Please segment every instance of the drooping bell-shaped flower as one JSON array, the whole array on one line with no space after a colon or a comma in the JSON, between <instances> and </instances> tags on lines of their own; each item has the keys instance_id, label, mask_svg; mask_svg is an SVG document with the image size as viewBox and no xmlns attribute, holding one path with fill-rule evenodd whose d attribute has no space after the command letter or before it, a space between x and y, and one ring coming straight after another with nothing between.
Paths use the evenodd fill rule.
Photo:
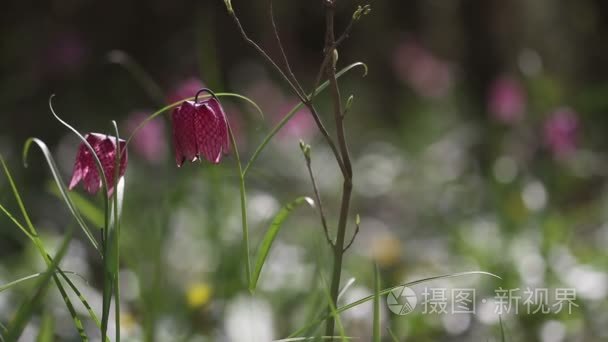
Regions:
<instances>
[{"instance_id":1,"label":"drooping bell-shaped flower","mask_svg":"<svg viewBox=\"0 0 608 342\"><path fill-rule=\"evenodd\" d=\"M85 135L86 141L90 144L101 163L108 187L108 196L112 195L114 188L114 183L116 156L118 150L117 145L120 146L121 155L120 160L119 177L124 176L127 164L126 142L120 139L118 144L115 137L97 133L89 133ZM96 194L102 185L101 177L98 171L96 163L92 153L83 142L78 149L72 177L68 188L71 190L82 180L85 190L91 194Z\"/></svg>"},{"instance_id":2,"label":"drooping bell-shaped flower","mask_svg":"<svg viewBox=\"0 0 608 342\"><path fill-rule=\"evenodd\" d=\"M222 155L229 152L229 145L228 124L226 116L217 97L208 88L198 91L195 101L185 101L172 112L173 132L173 138L176 162L179 168L186 161L194 161L203 157L211 163L218 164L221 160ZM202 92L207 92L212 96L199 102L198 95Z\"/></svg>"}]
</instances>

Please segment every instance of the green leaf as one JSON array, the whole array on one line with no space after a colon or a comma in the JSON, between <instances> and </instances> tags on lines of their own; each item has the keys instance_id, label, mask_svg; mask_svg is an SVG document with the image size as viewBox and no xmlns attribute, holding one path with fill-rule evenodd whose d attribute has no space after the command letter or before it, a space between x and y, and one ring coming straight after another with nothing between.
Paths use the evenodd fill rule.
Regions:
<instances>
[{"instance_id":1,"label":"green leaf","mask_svg":"<svg viewBox=\"0 0 608 342\"><path fill-rule=\"evenodd\" d=\"M66 235L56 256L46 271L37 284L37 290L30 300L26 300L20 307L17 312L14 319L11 321L6 338L9 341L17 341L21 335L27 323L30 319L33 313L41 303L48 289L51 280L59 264L65 255L72 237L72 229L70 229ZM83 328L80 332L82 340L88 340Z\"/></svg>"},{"instance_id":2,"label":"green leaf","mask_svg":"<svg viewBox=\"0 0 608 342\"><path fill-rule=\"evenodd\" d=\"M374 262L374 287L373 310L373 335L372 342L381 342L380 323L380 277L378 267Z\"/></svg>"},{"instance_id":3,"label":"green leaf","mask_svg":"<svg viewBox=\"0 0 608 342\"><path fill-rule=\"evenodd\" d=\"M54 316L47 311L43 316L42 322L39 331L36 342L54 342Z\"/></svg>"},{"instance_id":4,"label":"green leaf","mask_svg":"<svg viewBox=\"0 0 608 342\"><path fill-rule=\"evenodd\" d=\"M0 155L0 162L2 162L3 168L11 186L14 196L27 223L30 233L13 217L4 208L0 206L2 209L11 219L30 239L34 243L45 263L49 266L53 262L47 252L41 239L39 238L36 230L30 219L10 172ZM53 274L53 279L61 295L72 318L77 331L82 332L83 328L82 324L62 284L57 276ZM68 277L58 268L59 271L71 287L76 288ZM81 301L87 306L86 302L82 296L80 296ZM95 318L93 313L92 318Z\"/></svg>"},{"instance_id":5,"label":"green leaf","mask_svg":"<svg viewBox=\"0 0 608 342\"><path fill-rule=\"evenodd\" d=\"M272 139L292 118L299 110L303 108L304 104L300 102L289 111L283 118L268 134L263 140L261 144L257 147L249 161L244 169L243 174L245 176L250 168L257 159L261 153ZM368 70L367 65L361 62L356 62L344 68L337 73L336 74L336 78L339 78L347 72L354 68L358 66L364 67L364 76L367 75ZM330 81L326 81L323 83L314 90L314 95L318 94L328 87ZM308 95L312 97L312 94Z\"/></svg>"},{"instance_id":6,"label":"green leaf","mask_svg":"<svg viewBox=\"0 0 608 342\"><path fill-rule=\"evenodd\" d=\"M502 280L501 277L492 273L481 271L469 271L431 277L418 280L384 289L377 294L380 296L386 295L395 289L404 286L413 286L418 284L440 279L450 278L471 275L488 275ZM376 294L361 299L347 305L341 307L336 310L337 313L341 313L362 304L374 299ZM312 322L292 333L289 337L294 337L300 335L304 331L323 322L329 318L329 314Z\"/></svg>"},{"instance_id":7,"label":"green leaf","mask_svg":"<svg viewBox=\"0 0 608 342\"><path fill-rule=\"evenodd\" d=\"M68 272L66 272L58 268L58 272L60 273L62 277L68 284L72 290L79 298L81 302L88 312L90 317L95 323L99 328L102 327L99 320L92 308L82 293L78 289L72 281L67 276ZM76 273L72 273L79 276L86 282L86 279Z\"/></svg>"},{"instance_id":8,"label":"green leaf","mask_svg":"<svg viewBox=\"0 0 608 342\"><path fill-rule=\"evenodd\" d=\"M68 194L67 188L61 177L60 173L50 151L47 146L42 140L35 138L29 138L25 144L23 152L23 161L25 166L27 167L27 159L28 153L32 144L35 144L39 147L43 154L51 171L52 175L64 201L70 212L77 222L91 243L98 252L101 253L98 243L72 201Z\"/></svg>"},{"instance_id":9,"label":"green leaf","mask_svg":"<svg viewBox=\"0 0 608 342\"><path fill-rule=\"evenodd\" d=\"M265 234L264 237L257 250L257 255L254 270L249 288L252 293L256 290L259 277L273 243L284 222L289 216L292 211L298 206L306 202L309 206L314 206L314 201L308 197L300 197L284 206L275 217L271 223L269 228Z\"/></svg>"},{"instance_id":10,"label":"green leaf","mask_svg":"<svg viewBox=\"0 0 608 342\"><path fill-rule=\"evenodd\" d=\"M29 231L18 221L17 220L4 206L0 205L0 211L1 211L18 227L28 238L33 239L33 237Z\"/></svg>"}]
</instances>

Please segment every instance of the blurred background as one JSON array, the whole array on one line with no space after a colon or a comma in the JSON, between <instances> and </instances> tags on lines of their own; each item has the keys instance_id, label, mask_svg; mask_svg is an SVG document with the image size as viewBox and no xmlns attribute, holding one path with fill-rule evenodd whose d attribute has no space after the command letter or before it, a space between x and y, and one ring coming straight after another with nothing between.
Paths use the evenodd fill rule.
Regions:
<instances>
[{"instance_id":1,"label":"blurred background","mask_svg":"<svg viewBox=\"0 0 608 342\"><path fill-rule=\"evenodd\" d=\"M383 334L389 339L388 327L402 341L500 341L499 320L493 300L497 289L518 289L522 300L501 317L508 337L512 341L608 341L608 190L607 186L608 108L608 3L600 0L565 1L483 0L371 1L372 12L359 23L339 50L338 69L361 60L370 67L366 78L358 68L341 77L342 95L356 98L346 121L355 170L351 233L356 212L361 215L361 231L346 258L343 282L356 278L341 300L343 305L373 293L373 262L380 267L382 288L430 276L475 270L494 272L504 280L472 275L416 285L420 307L408 315L398 316L382 305ZM149 114L169 103L191 96L204 85L216 91L238 92L255 100L266 114L262 120L251 107L230 98L222 99L243 157L246 161L270 129L297 101L270 67L242 40L221 1L6 1L0 12L0 153L6 158L29 211L47 246L57 245L72 220L52 186L50 173L39 151L32 151L28 169L21 165L21 152L25 139L34 135L49 144L66 181L71 175L78 140L52 117L47 102L53 93L56 112L82 132L112 133L111 120L116 120L124 137ZM203 162L176 168L167 114L146 126L130 145L122 242L122 329L127 341L265 341L286 337L316 315L324 300L320 273L328 281L331 259L316 211L298 208L280 232L261 277L259 292L249 296L244 280L237 176L232 154L219 167ZM306 111L299 113L278 135L251 170L247 178L252 253L279 207L299 196L313 194L298 143L300 138L312 145L312 162L331 226L336 226L341 177L331 154ZM276 20L293 70L307 90L312 87L322 56L324 28L323 9L318 1L274 1ZM6 216L0 217L0 284L44 269L44 264L32 245ZM101 306L101 262L83 235L72 243L62 267L82 275L75 282L99 313ZM477 303L473 314L422 313L422 292L431 288L475 288ZM79 339L60 295L53 288L44 307L29 324L22 340L33 341L42 324L53 324L58 342ZM279 61L265 1L233 1L233 6L248 33ZM548 288L552 305L556 288L576 289L572 311L526 312L524 290ZM372 309L369 302L342 314L347 334L370 340ZM19 305L33 292L33 281L0 293L0 321L6 325ZM360 1L340 1L336 32L342 32ZM0 203L18 216L18 208L4 174L0 179ZM92 224L101 213L101 195L91 197L78 190ZM317 101L322 117L333 133L330 99L323 93ZM99 340L94 323L85 320L87 329ZM85 319L85 308L76 307Z\"/></svg>"}]
</instances>

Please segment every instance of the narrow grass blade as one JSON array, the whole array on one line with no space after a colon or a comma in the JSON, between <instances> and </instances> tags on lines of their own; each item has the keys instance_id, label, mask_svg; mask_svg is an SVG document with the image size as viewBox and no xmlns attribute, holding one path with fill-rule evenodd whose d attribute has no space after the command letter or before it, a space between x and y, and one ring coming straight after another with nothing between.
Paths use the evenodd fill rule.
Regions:
<instances>
[{"instance_id":1,"label":"narrow grass blade","mask_svg":"<svg viewBox=\"0 0 608 342\"><path fill-rule=\"evenodd\" d=\"M28 238L33 239L33 235L18 221L4 206L0 205L0 211L1 211L18 227Z\"/></svg>"},{"instance_id":2,"label":"narrow grass blade","mask_svg":"<svg viewBox=\"0 0 608 342\"><path fill-rule=\"evenodd\" d=\"M380 277L378 267L374 262L374 283L373 314L373 328L372 326L373 335L372 342L381 342L380 323L380 293L379 295L380 287Z\"/></svg>"},{"instance_id":3,"label":"narrow grass blade","mask_svg":"<svg viewBox=\"0 0 608 342\"><path fill-rule=\"evenodd\" d=\"M341 321L340 314L337 310L336 306L334 304L330 292L329 287L322 273L320 276L322 282L321 286L326 296L327 302L331 311L329 316L333 317L337 328L340 333L341 341L347 341L345 330L343 325Z\"/></svg>"},{"instance_id":4,"label":"narrow grass blade","mask_svg":"<svg viewBox=\"0 0 608 342\"><path fill-rule=\"evenodd\" d=\"M42 152L51 171L52 175L66 205L71 213L95 249L100 253L101 253L98 243L72 201L69 196L67 188L61 177L60 173L50 151L47 146L42 140L35 138L29 138L25 144L23 152L23 158L24 164L27 168L27 158L31 145L34 144L38 146ZM21 202L19 198L17 202Z\"/></svg>"},{"instance_id":5,"label":"narrow grass blade","mask_svg":"<svg viewBox=\"0 0 608 342\"><path fill-rule=\"evenodd\" d=\"M272 139L291 119L299 110L303 108L304 104L300 102L289 111L283 118L267 135L263 140L261 144L257 147L249 161L244 169L243 174L246 175L248 171L253 164L257 159L261 153ZM365 68L364 76L366 75L368 70L367 65L361 62L356 62L344 68L336 73L336 78L339 78L346 73L357 66L361 66ZM314 90L314 94L318 94L328 87L330 81L326 81L323 83Z\"/></svg>"},{"instance_id":6,"label":"narrow grass blade","mask_svg":"<svg viewBox=\"0 0 608 342\"><path fill-rule=\"evenodd\" d=\"M5 174L15 198L29 229L29 233L32 235L25 234L29 236L35 235L35 231L32 223L26 210L25 211L25 206L18 191L12 176L5 162L4 158L0 154L0 162L2 165ZM3 209L4 213L10 218L19 226L19 228L26 232L26 229L22 225L18 224L18 221L13 218L9 213L9 212Z\"/></svg>"},{"instance_id":7,"label":"narrow grass blade","mask_svg":"<svg viewBox=\"0 0 608 342\"><path fill-rule=\"evenodd\" d=\"M280 210L271 223L269 228L265 234L263 239L258 248L256 254L257 254L254 269L249 288L252 293L257 289L257 285L261 272L273 243L282 226L283 222L287 219L293 210L300 205L305 203L311 206L314 206L314 201L308 197L300 197L286 205Z\"/></svg>"},{"instance_id":8,"label":"narrow grass blade","mask_svg":"<svg viewBox=\"0 0 608 342\"><path fill-rule=\"evenodd\" d=\"M72 237L72 229L70 229L63 241L58 253L46 271L37 284L37 289L33 297L23 303L17 312L9 327L6 339L9 341L17 341L23 332L26 325L37 306L40 305L48 289L51 280L59 264L65 255ZM88 340L85 334L80 336L85 340ZM84 334L84 330L82 330L81 334Z\"/></svg>"},{"instance_id":9,"label":"narrow grass blade","mask_svg":"<svg viewBox=\"0 0 608 342\"><path fill-rule=\"evenodd\" d=\"M45 263L49 266L53 262L47 252L41 239L39 238L36 230L30 219L10 172L3 159L0 158L7 178L11 186L14 196L27 223L30 233L28 234L26 229L15 219L7 211L3 210L13 221L30 239L34 243ZM73 320L76 329L80 332L83 330L83 326L62 284L57 276L53 274L53 279L60 293ZM65 274L62 275L68 283L74 288L76 287L73 284ZM86 302L82 296L80 296L81 301L87 306ZM62 181L60 177L58 181ZM62 272L60 268L57 269Z\"/></svg>"},{"instance_id":10,"label":"narrow grass blade","mask_svg":"<svg viewBox=\"0 0 608 342\"><path fill-rule=\"evenodd\" d=\"M337 298L338 298L339 301L342 297L347 291L354 283L356 279L353 277L351 277L346 283L341 290L340 290Z\"/></svg>"},{"instance_id":11,"label":"narrow grass blade","mask_svg":"<svg viewBox=\"0 0 608 342\"><path fill-rule=\"evenodd\" d=\"M386 295L395 289L404 286L411 286L435 280L472 275L487 275L498 279L502 279L501 277L492 273L481 271L469 271L431 277L418 280L384 289L377 294L380 296ZM375 294L361 299L337 309L337 313L341 313L371 300L377 295ZM321 323L330 317L327 315L306 325L290 335L289 337L294 337L299 335L308 329Z\"/></svg>"},{"instance_id":12,"label":"narrow grass blade","mask_svg":"<svg viewBox=\"0 0 608 342\"><path fill-rule=\"evenodd\" d=\"M83 305L87 310L91 319L92 319L98 328L102 328L101 327L100 321L90 305L82 293L78 289L72 281L67 276L68 272L61 270L61 268L58 268L58 271L61 275L64 280L72 290L76 294ZM86 279L75 273L71 273L77 275L86 282Z\"/></svg>"},{"instance_id":13,"label":"narrow grass blade","mask_svg":"<svg viewBox=\"0 0 608 342\"><path fill-rule=\"evenodd\" d=\"M22 283L32 279L35 279L44 275L46 273L36 273L29 275L10 282L4 285L0 285L0 292L2 292ZM76 275L82 278L83 277L79 275L74 272L66 271L62 271L66 274L71 274Z\"/></svg>"}]
</instances>

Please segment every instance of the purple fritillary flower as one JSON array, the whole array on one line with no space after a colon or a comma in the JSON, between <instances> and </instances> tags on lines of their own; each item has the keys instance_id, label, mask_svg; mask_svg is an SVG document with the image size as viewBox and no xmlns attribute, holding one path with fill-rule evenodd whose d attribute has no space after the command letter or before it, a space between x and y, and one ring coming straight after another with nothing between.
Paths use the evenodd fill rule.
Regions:
<instances>
[{"instance_id":1,"label":"purple fritillary flower","mask_svg":"<svg viewBox=\"0 0 608 342\"><path fill-rule=\"evenodd\" d=\"M525 113L525 106L526 99L524 91L518 81L511 77L507 76L503 76L496 79L493 83L490 89L488 103L488 109L494 118L503 123L508 124L512 124L520 121Z\"/></svg>"},{"instance_id":2,"label":"purple fritillary flower","mask_svg":"<svg viewBox=\"0 0 608 342\"><path fill-rule=\"evenodd\" d=\"M102 183L94 158L90 150L86 147L84 143L81 143L78 148L76 159L73 170L73 174L68 188L71 190L82 181L86 191L91 194L96 194L101 187ZM89 133L85 135L86 141L90 144L101 163L103 171L108 184L108 196L111 196L114 190L114 183L115 167L117 147L116 138L108 135L96 133ZM123 177L125 173L128 159L126 149L126 142L120 138L119 142L121 154L119 177Z\"/></svg>"},{"instance_id":3,"label":"purple fritillary flower","mask_svg":"<svg viewBox=\"0 0 608 342\"><path fill-rule=\"evenodd\" d=\"M579 131L579 121L577 113L569 108L561 108L553 112L549 118L545 121L543 129L545 143L556 157L563 157L568 155L575 151L577 146Z\"/></svg>"},{"instance_id":4,"label":"purple fritillary flower","mask_svg":"<svg viewBox=\"0 0 608 342\"><path fill-rule=\"evenodd\" d=\"M132 145L135 152L148 162L156 164L164 160L166 155L165 134L165 123L161 120L152 120L147 123L133 136ZM127 129L131 134L148 116L146 111L137 111L129 115L126 124Z\"/></svg>"},{"instance_id":5,"label":"purple fritillary flower","mask_svg":"<svg viewBox=\"0 0 608 342\"><path fill-rule=\"evenodd\" d=\"M211 163L218 164L221 160L222 155L228 153L229 149L228 121L219 101L210 91L203 89L198 92L195 101L185 101L172 112L173 132L173 138L176 162L180 168L186 160L190 161L194 161L198 159L202 156ZM198 103L198 94L203 91L208 91L212 96Z\"/></svg>"},{"instance_id":6,"label":"purple fritillary flower","mask_svg":"<svg viewBox=\"0 0 608 342\"><path fill-rule=\"evenodd\" d=\"M200 89L204 88L204 84L199 78L191 77L179 83L176 88L172 90L168 97L169 103L174 103L183 100L192 96L192 94L196 94Z\"/></svg>"}]
</instances>

